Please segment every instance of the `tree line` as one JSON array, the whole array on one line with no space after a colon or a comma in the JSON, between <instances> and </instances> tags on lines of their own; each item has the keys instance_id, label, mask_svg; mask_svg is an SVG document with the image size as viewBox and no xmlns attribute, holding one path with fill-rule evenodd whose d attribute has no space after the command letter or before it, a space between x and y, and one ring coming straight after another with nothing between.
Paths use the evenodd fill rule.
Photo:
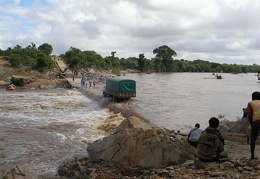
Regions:
<instances>
[{"instance_id":1,"label":"tree line","mask_svg":"<svg viewBox=\"0 0 260 179\"><path fill-rule=\"evenodd\" d=\"M37 49L36 44L32 43L31 44L26 47L27 48L23 48L19 45L16 45L16 46L12 48L10 47L6 50L1 50L0 48L0 55L5 57L3 58L7 60L8 60L11 66L14 67L27 66L31 68L32 69L36 69L41 72L48 69L52 68L55 64L51 58L50 54L51 54L53 49L51 45L46 43L40 45Z\"/></svg>"},{"instance_id":2,"label":"tree line","mask_svg":"<svg viewBox=\"0 0 260 179\"><path fill-rule=\"evenodd\" d=\"M173 59L178 55L175 51L166 45L153 49L154 58L147 59L144 54L141 54L137 57L119 58L115 56L116 52L111 52L111 55L104 57L94 51L89 50L83 51L72 46L66 53L60 55L72 71L83 68L92 68L102 70L112 70L113 73L118 74L122 70L131 69L140 72L145 72L149 73L154 72L160 73L165 72L212 72L235 73L245 73L249 72L258 73L260 72L260 66L256 64L250 65L231 64L211 62L199 59L191 61L183 59ZM0 56L4 56L4 59L8 60L13 67L28 66L41 72L51 68L56 64L51 59L51 54L53 50L52 44L44 43L38 47L33 43L32 43L23 49L19 44L12 48L10 47L6 50L0 50Z\"/></svg>"}]
</instances>

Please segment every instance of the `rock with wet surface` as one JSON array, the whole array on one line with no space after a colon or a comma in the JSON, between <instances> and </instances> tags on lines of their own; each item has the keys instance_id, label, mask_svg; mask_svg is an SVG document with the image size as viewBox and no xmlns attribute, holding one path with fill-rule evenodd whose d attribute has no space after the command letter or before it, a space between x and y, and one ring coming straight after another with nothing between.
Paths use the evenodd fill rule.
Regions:
<instances>
[{"instance_id":1,"label":"rock with wet surface","mask_svg":"<svg viewBox=\"0 0 260 179\"><path fill-rule=\"evenodd\" d=\"M0 178L7 179L45 179L45 177L39 176L38 175L34 170L26 166L22 165L17 165L16 167L8 170L4 170L0 171Z\"/></svg>"}]
</instances>

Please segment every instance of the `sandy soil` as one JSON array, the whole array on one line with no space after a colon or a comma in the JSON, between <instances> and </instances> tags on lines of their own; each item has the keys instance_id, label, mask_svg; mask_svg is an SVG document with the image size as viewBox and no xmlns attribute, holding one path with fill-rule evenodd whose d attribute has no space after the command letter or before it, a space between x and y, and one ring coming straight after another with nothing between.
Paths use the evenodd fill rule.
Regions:
<instances>
[{"instance_id":1,"label":"sandy soil","mask_svg":"<svg viewBox=\"0 0 260 179\"><path fill-rule=\"evenodd\" d=\"M58 65L57 65L53 68L43 73L41 73L28 67L23 67L15 68L10 66L8 62L0 57L0 88L5 88L9 85L13 75L18 76L26 77L34 79L31 83L26 84L23 88L32 89L38 89L41 85L47 87L45 88L56 87L65 87L66 85L66 80L63 79L58 77L57 74L59 74L60 70Z\"/></svg>"}]
</instances>

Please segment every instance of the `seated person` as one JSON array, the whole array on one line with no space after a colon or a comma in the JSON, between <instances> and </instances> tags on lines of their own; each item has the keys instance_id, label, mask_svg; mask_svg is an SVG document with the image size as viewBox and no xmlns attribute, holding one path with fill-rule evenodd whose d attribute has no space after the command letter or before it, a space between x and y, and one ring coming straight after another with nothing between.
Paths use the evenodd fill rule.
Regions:
<instances>
[{"instance_id":1,"label":"seated person","mask_svg":"<svg viewBox=\"0 0 260 179\"><path fill-rule=\"evenodd\" d=\"M197 148L197 152L199 160L206 162L210 162L217 161L220 159L220 153L224 151L224 140L221 133L217 130L217 128L219 125L219 121L216 117L212 117L209 121L209 127L208 127L202 132L198 141Z\"/></svg>"},{"instance_id":2,"label":"seated person","mask_svg":"<svg viewBox=\"0 0 260 179\"><path fill-rule=\"evenodd\" d=\"M195 124L195 127L191 129L188 135L188 143L189 143L196 148L197 148L197 143L201 134L202 130L200 128L200 124L196 123L198 124Z\"/></svg>"}]
</instances>

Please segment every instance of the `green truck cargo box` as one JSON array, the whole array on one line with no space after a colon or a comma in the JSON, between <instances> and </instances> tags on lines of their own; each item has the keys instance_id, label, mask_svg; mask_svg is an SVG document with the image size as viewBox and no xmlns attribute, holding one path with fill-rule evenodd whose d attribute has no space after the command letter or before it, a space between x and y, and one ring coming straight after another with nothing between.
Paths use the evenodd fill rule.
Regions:
<instances>
[{"instance_id":1,"label":"green truck cargo box","mask_svg":"<svg viewBox=\"0 0 260 179\"><path fill-rule=\"evenodd\" d=\"M127 98L136 97L136 83L134 80L128 79L113 78L109 78L107 79L106 80L106 86L104 92L104 96L110 96L120 98Z\"/></svg>"}]
</instances>

